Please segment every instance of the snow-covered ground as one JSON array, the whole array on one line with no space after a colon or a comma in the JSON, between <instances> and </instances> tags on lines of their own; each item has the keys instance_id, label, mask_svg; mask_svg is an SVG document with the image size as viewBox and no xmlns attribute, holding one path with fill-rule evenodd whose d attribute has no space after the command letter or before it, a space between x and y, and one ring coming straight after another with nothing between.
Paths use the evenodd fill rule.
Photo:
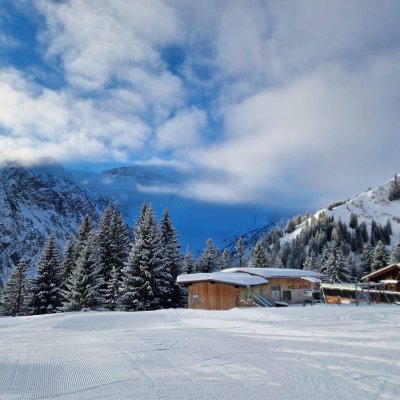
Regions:
<instances>
[{"instance_id":1,"label":"snow-covered ground","mask_svg":"<svg viewBox=\"0 0 400 400\"><path fill-rule=\"evenodd\" d=\"M316 306L267 309L245 309L226 311L175 310L134 313L70 313L36 317L0 318L0 399L208 399L316 399L320 400L369 399L400 399L400 306Z\"/></svg>"}]
</instances>

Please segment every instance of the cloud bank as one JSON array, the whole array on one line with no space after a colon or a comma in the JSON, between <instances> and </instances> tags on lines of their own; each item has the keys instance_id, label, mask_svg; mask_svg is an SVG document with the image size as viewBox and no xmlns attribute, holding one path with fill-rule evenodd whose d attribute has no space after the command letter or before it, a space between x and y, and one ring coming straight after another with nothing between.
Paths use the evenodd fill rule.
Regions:
<instances>
[{"instance_id":1,"label":"cloud bank","mask_svg":"<svg viewBox=\"0 0 400 400\"><path fill-rule=\"evenodd\" d=\"M400 144L398 109L400 105L400 3L396 1L306 1L196 1L162 0L125 2L71 0L63 2L41 0L29 4L38 16L37 45L44 63L57 66L64 82L54 89L38 82L31 70L9 65L0 67L0 159L27 160L48 156L61 160L112 161L174 167L185 172L185 177L175 187L145 188L141 190L169 192L208 201L231 203L251 202L265 205L310 208L354 194L370 185L378 184L400 170L396 152Z\"/></svg>"}]
</instances>

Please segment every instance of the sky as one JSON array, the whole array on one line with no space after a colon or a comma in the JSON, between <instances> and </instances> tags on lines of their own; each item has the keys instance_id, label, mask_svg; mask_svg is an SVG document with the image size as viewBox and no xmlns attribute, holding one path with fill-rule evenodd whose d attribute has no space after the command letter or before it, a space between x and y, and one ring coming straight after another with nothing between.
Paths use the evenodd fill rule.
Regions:
<instances>
[{"instance_id":1,"label":"sky","mask_svg":"<svg viewBox=\"0 0 400 400\"><path fill-rule=\"evenodd\" d=\"M251 204L271 208L313 209L354 195L369 187L383 183L400 170L399 154L400 142L400 1L338 0L261 1L255 0L65 0L0 0L0 162L14 161L33 163L49 157L66 165L90 166L135 165L176 170L180 179L172 185L139 187L145 193L168 193L197 201L233 205Z\"/></svg>"}]
</instances>

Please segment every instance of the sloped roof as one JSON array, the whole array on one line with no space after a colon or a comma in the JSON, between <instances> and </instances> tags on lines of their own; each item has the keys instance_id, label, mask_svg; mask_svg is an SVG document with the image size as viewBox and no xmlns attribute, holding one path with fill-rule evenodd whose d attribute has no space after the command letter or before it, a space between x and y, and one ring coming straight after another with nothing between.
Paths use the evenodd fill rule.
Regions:
<instances>
[{"instance_id":1,"label":"sloped roof","mask_svg":"<svg viewBox=\"0 0 400 400\"><path fill-rule=\"evenodd\" d=\"M386 267L382 268L367 275L361 278L363 280L372 280L376 278L380 279L379 278L380 276L390 272L393 270L400 270L400 264L393 264Z\"/></svg>"},{"instance_id":2,"label":"sloped roof","mask_svg":"<svg viewBox=\"0 0 400 400\"><path fill-rule=\"evenodd\" d=\"M283 278L290 277L297 278L310 277L317 278L318 276L317 272L313 271L303 270L297 269L275 268L228 268L230 269L225 269L220 272L223 273L243 273L256 276L260 276L266 279L271 278Z\"/></svg>"},{"instance_id":3,"label":"sloped roof","mask_svg":"<svg viewBox=\"0 0 400 400\"><path fill-rule=\"evenodd\" d=\"M196 282L209 281L214 282L231 284L241 286L253 286L265 284L269 281L260 276L256 276L243 273L241 273L211 272L213 273L200 273L181 275L177 276L177 283L183 284Z\"/></svg>"}]
</instances>

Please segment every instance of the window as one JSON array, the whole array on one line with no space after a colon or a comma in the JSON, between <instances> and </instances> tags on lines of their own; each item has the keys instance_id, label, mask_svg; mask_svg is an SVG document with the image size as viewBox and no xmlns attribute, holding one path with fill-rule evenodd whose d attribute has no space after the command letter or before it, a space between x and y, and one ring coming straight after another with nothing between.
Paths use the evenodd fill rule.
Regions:
<instances>
[{"instance_id":1,"label":"window","mask_svg":"<svg viewBox=\"0 0 400 400\"><path fill-rule=\"evenodd\" d=\"M193 295L192 298L193 303L200 303L200 297L197 295Z\"/></svg>"},{"instance_id":2,"label":"window","mask_svg":"<svg viewBox=\"0 0 400 400\"><path fill-rule=\"evenodd\" d=\"M280 286L278 285L272 285L271 288L272 291L280 291Z\"/></svg>"},{"instance_id":3,"label":"window","mask_svg":"<svg viewBox=\"0 0 400 400\"><path fill-rule=\"evenodd\" d=\"M283 291L283 301L291 301L291 291Z\"/></svg>"}]
</instances>

